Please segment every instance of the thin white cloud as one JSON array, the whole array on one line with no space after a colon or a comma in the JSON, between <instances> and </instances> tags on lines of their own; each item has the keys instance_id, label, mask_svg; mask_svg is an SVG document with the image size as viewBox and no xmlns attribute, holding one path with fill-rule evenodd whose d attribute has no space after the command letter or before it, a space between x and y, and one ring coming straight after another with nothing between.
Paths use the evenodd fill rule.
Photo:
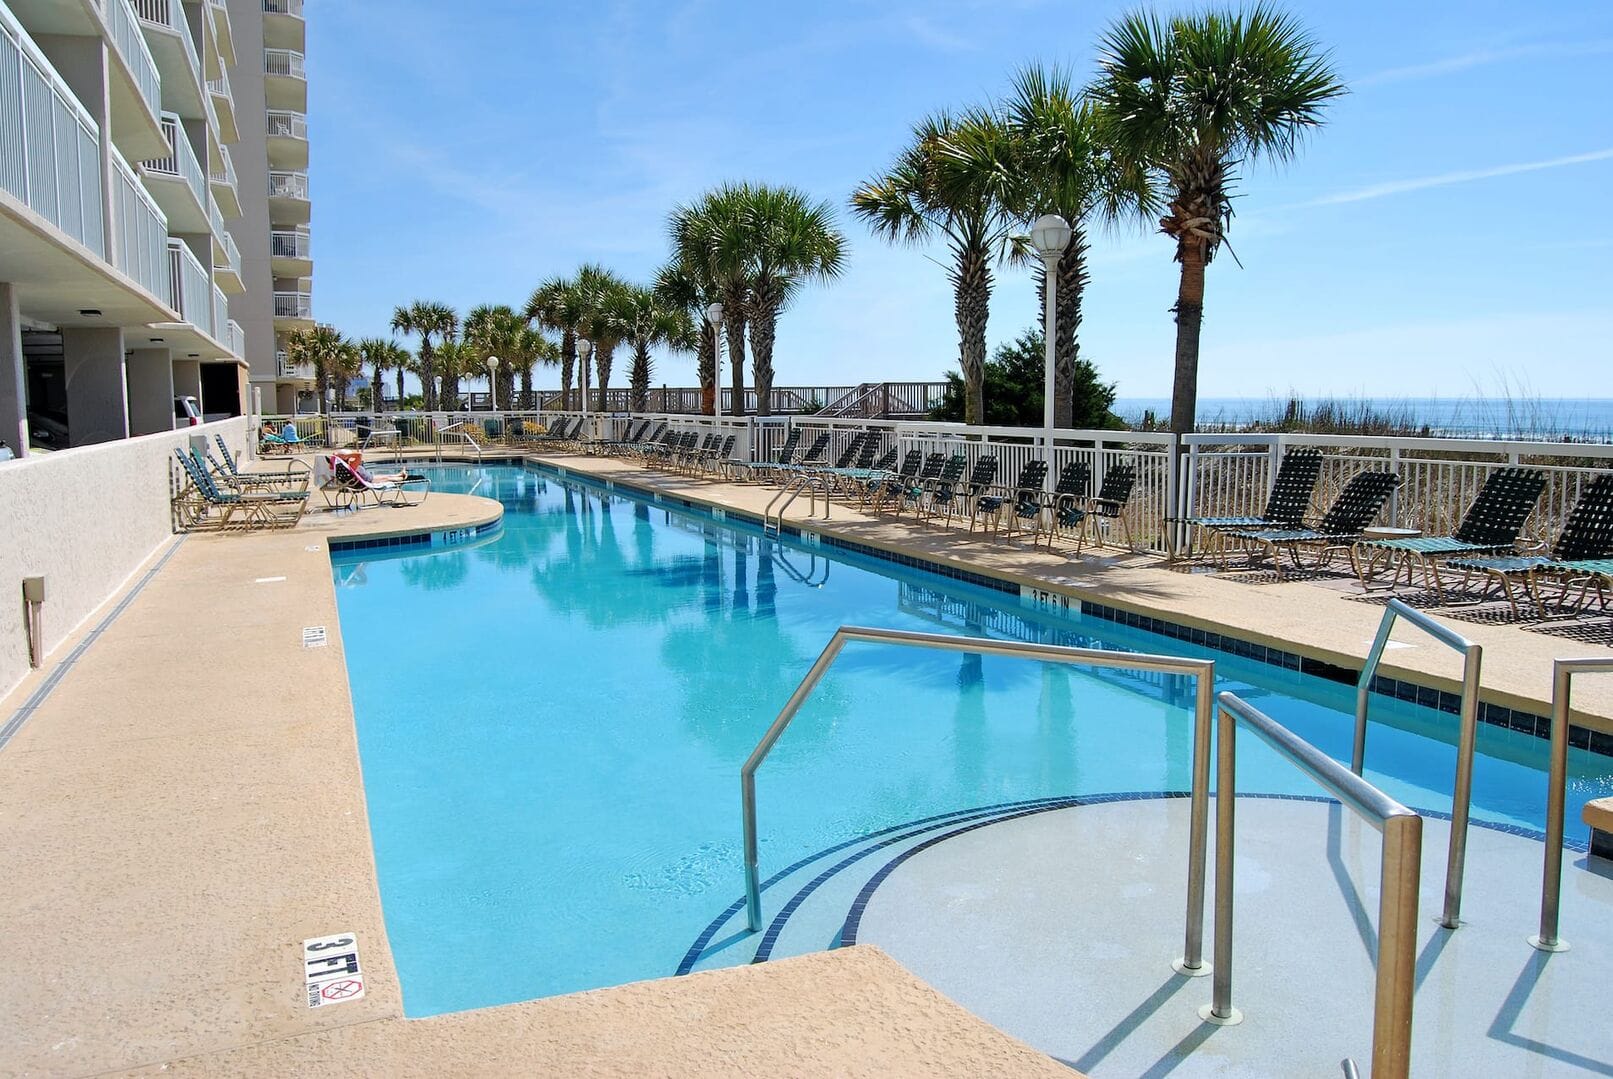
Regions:
<instances>
[{"instance_id":1,"label":"thin white cloud","mask_svg":"<svg viewBox=\"0 0 1613 1079\"><path fill-rule=\"evenodd\" d=\"M1557 59L1609 54L1613 52L1613 40L1602 39L1583 42L1540 43L1515 47L1482 49L1429 62L1381 70L1351 81L1351 88L1358 89L1380 85L1438 77L1494 64L1526 59Z\"/></svg>"},{"instance_id":2,"label":"thin white cloud","mask_svg":"<svg viewBox=\"0 0 1613 1079\"><path fill-rule=\"evenodd\" d=\"M935 50L953 53L972 51L977 47L976 43L965 37L937 25L930 19L921 15L910 15L902 23L904 33L913 39Z\"/></svg>"},{"instance_id":3,"label":"thin white cloud","mask_svg":"<svg viewBox=\"0 0 1613 1079\"><path fill-rule=\"evenodd\" d=\"M1529 162L1518 163L1384 182L1319 198L1303 204L1303 206L1323 206L1365 201L1413 191L1558 168L1613 159L1613 147L1583 153Z\"/></svg>"}]
</instances>

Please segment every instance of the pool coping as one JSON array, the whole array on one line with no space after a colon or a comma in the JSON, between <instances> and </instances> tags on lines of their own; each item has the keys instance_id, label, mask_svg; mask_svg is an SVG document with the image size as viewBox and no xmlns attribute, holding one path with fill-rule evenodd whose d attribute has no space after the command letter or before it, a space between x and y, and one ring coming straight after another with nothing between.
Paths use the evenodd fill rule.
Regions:
<instances>
[{"instance_id":1,"label":"pool coping","mask_svg":"<svg viewBox=\"0 0 1613 1079\"><path fill-rule=\"evenodd\" d=\"M783 535L869 557L1020 597L1062 597L1082 614L1276 667L1356 686L1363 661L1346 653L1269 638L1243 627L1124 601L1074 585L998 568L988 573L966 563L889 544L851 538L837 531L830 520L803 526L786 522L779 528ZM725 524L732 520L763 529L763 516L743 507L682 492L676 495L613 473L607 475L576 467L575 457L565 462L529 455L522 459L525 467L547 470L612 490L621 486L661 504L670 504ZM1479 722L1550 740L1550 702L1488 687L1481 691ZM1460 710L1460 682L1427 673L1417 680L1378 673L1371 692L1456 715ZM1569 746L1613 758L1613 720L1577 711L1569 731Z\"/></svg>"}]
</instances>

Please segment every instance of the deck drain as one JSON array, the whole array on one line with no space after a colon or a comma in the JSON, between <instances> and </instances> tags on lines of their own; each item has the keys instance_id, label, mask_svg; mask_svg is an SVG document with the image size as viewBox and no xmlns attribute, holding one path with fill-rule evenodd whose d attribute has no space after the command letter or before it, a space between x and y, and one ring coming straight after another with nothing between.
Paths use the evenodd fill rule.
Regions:
<instances>
[{"instance_id":1,"label":"deck drain","mask_svg":"<svg viewBox=\"0 0 1613 1079\"><path fill-rule=\"evenodd\" d=\"M326 627L322 626L303 627L302 634L302 644L304 648L326 647L327 641Z\"/></svg>"},{"instance_id":2,"label":"deck drain","mask_svg":"<svg viewBox=\"0 0 1613 1079\"><path fill-rule=\"evenodd\" d=\"M254 583L261 584L282 582L288 579L283 575L273 576L256 578Z\"/></svg>"},{"instance_id":3,"label":"deck drain","mask_svg":"<svg viewBox=\"0 0 1613 1079\"><path fill-rule=\"evenodd\" d=\"M320 545L306 545L304 549L309 552L317 552L321 550Z\"/></svg>"}]
</instances>

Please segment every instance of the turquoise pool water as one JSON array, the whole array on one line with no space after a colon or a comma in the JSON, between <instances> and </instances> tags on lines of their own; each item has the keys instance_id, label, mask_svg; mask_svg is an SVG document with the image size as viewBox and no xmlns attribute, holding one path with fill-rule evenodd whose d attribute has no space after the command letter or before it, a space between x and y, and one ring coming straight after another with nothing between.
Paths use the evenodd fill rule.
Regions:
<instances>
[{"instance_id":1,"label":"turquoise pool water","mask_svg":"<svg viewBox=\"0 0 1613 1079\"><path fill-rule=\"evenodd\" d=\"M422 1016L668 975L703 928L742 892L738 768L832 633L845 622L1215 657L1221 682L1333 755L1347 759L1353 721L1353 688L1093 619L1028 610L1015 596L852 555L822 553L542 472L492 467L430 469L435 488L496 496L507 508L502 530L473 548L405 554L345 553L332 558L384 911L409 1016ZM1181 677L1088 671L1029 662L851 644L757 776L763 875L835 843L930 814L1040 797L1188 788L1192 684ZM1413 807L1448 810L1455 717L1375 697L1368 778ZM1544 745L1535 738L1482 725L1473 796L1476 819L1539 828L1544 816ZM1317 788L1254 738L1240 742L1239 789L1313 795ZM1613 760L1571 752L1570 837L1584 840L1578 807L1613 790Z\"/></svg>"}]
</instances>

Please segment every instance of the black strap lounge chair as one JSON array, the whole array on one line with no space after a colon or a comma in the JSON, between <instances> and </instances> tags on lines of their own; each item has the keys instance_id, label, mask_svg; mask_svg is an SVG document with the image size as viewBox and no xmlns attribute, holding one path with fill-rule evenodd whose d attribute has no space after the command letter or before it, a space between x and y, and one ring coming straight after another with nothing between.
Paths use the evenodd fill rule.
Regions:
<instances>
[{"instance_id":1,"label":"black strap lounge chair","mask_svg":"<svg viewBox=\"0 0 1613 1079\"><path fill-rule=\"evenodd\" d=\"M1567 598L1572 585L1579 585L1581 605L1588 597L1588 586L1598 583L1593 567L1598 563L1613 559L1613 473L1603 473L1594 477L1581 493L1549 553L1451 558L1445 564L1464 573L1460 588L1474 574L1480 575L1487 585L1477 598L1482 600L1491 587L1497 588L1508 602L1514 617L1521 616L1514 584L1521 578L1537 610L1543 615L1546 609L1540 586L1544 579L1555 579L1563 586L1558 606L1568 609ZM1605 591L1599 587L1598 592L1606 606Z\"/></svg>"},{"instance_id":2,"label":"black strap lounge chair","mask_svg":"<svg viewBox=\"0 0 1613 1079\"><path fill-rule=\"evenodd\" d=\"M922 452L915 449L906 452L899 467L893 472L888 471L878 476L870 477L865 486L860 508L872 507L876 509L895 491L907 484L915 482L925 457ZM891 450L892 456L897 451Z\"/></svg>"},{"instance_id":3,"label":"black strap lounge chair","mask_svg":"<svg viewBox=\"0 0 1613 1079\"><path fill-rule=\"evenodd\" d=\"M1087 515L1086 504L1090 490L1091 472L1090 465L1084 461L1074 461L1063 466L1052 492L1043 499L1034 520L1033 546L1045 528L1049 550L1057 531L1080 528Z\"/></svg>"},{"instance_id":4,"label":"black strap lounge chair","mask_svg":"<svg viewBox=\"0 0 1613 1079\"><path fill-rule=\"evenodd\" d=\"M765 479L779 466L792 460L801 436L801 428L791 428L787 433L784 443L773 456L754 462L736 463L736 472L741 471L756 479Z\"/></svg>"},{"instance_id":5,"label":"black strap lounge chair","mask_svg":"<svg viewBox=\"0 0 1613 1079\"><path fill-rule=\"evenodd\" d=\"M1308 513L1323 461L1323 452L1318 448L1296 447L1284 453L1264 508L1258 516L1209 516L1185 518L1179 522L1205 535L1204 548L1218 551L1225 550L1217 534L1230 530L1245 530L1301 527ZM1191 534L1187 555L1191 558Z\"/></svg>"},{"instance_id":6,"label":"black strap lounge chair","mask_svg":"<svg viewBox=\"0 0 1613 1079\"><path fill-rule=\"evenodd\" d=\"M980 522L983 530L988 526L995 529L1001 525L1004 507L1012 503L1017 507L1022 502L1028 502L1038 506L1047 471L1046 461L1038 459L1030 461L1023 466L1015 483L1006 487L1000 486L980 495L971 508L970 531L974 529L976 521Z\"/></svg>"},{"instance_id":7,"label":"black strap lounge chair","mask_svg":"<svg viewBox=\"0 0 1613 1079\"><path fill-rule=\"evenodd\" d=\"M881 505L889 504L894 511L899 514L904 505L910 501L916 502L940 475L948 460L947 455L939 452L934 452L925 456L923 463L917 474L910 478L904 477L901 481L891 487L886 498L882 500Z\"/></svg>"},{"instance_id":8,"label":"black strap lounge chair","mask_svg":"<svg viewBox=\"0 0 1613 1079\"><path fill-rule=\"evenodd\" d=\"M938 476L927 484L922 484L917 496L911 499L916 515L921 517L933 515L932 508L938 500L951 500L968 466L967 457L961 453L955 453L948 458Z\"/></svg>"},{"instance_id":9,"label":"black strap lounge chair","mask_svg":"<svg viewBox=\"0 0 1613 1079\"><path fill-rule=\"evenodd\" d=\"M1104 520L1117 521L1124 535L1127 547L1133 545L1129 519L1125 514L1136 482L1137 472L1134 464L1114 464L1106 470L1098 494L1090 500L1088 520L1093 529L1094 544L1101 546L1106 540L1106 527L1099 527ZM1077 555L1080 553L1080 542L1078 537Z\"/></svg>"},{"instance_id":10,"label":"black strap lounge chair","mask_svg":"<svg viewBox=\"0 0 1613 1079\"><path fill-rule=\"evenodd\" d=\"M1401 482L1397 474L1385 471L1364 471L1351 478L1315 527L1252 530L1232 533L1237 539L1264 549L1271 559L1278 577L1283 573L1280 551L1286 550L1296 567L1301 567L1300 548L1315 548L1318 553L1317 567L1325 564L1337 550L1347 549L1376 518Z\"/></svg>"},{"instance_id":11,"label":"black strap lounge chair","mask_svg":"<svg viewBox=\"0 0 1613 1079\"><path fill-rule=\"evenodd\" d=\"M1439 575L1440 563L1455 557L1513 553L1525 524L1543 493L1547 482L1545 473L1537 469L1509 466L1492 471L1453 535L1385 539L1361 539L1352 551L1352 563L1364 588L1369 589L1384 570L1389 571L1389 583L1378 587L1394 588L1399 582L1400 570L1404 566L1408 585L1414 569L1421 569L1425 585L1431 586L1437 598L1443 600L1443 584Z\"/></svg>"},{"instance_id":12,"label":"black strap lounge chair","mask_svg":"<svg viewBox=\"0 0 1613 1079\"><path fill-rule=\"evenodd\" d=\"M928 517L942 516L944 525L950 526L950 519L964 510L972 511L975 504L994 484L999 466L999 458L993 454L983 454L969 471L968 479L962 485L956 484L936 488L926 508Z\"/></svg>"}]
</instances>

